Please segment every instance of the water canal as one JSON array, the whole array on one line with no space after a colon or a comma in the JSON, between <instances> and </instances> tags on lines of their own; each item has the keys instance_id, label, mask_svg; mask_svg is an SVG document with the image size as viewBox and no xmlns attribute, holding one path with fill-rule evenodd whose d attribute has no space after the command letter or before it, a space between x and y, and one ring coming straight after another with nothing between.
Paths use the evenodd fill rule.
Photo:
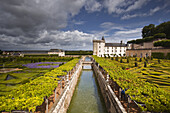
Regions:
<instances>
[{"instance_id":1,"label":"water canal","mask_svg":"<svg viewBox=\"0 0 170 113\"><path fill-rule=\"evenodd\" d=\"M84 66L84 69L82 71L80 76L75 90L73 96L68 110L67 113L107 113L107 112L102 95L99 88L98 84L92 69L91 70L91 66ZM89 60L88 56L85 60L85 61L89 61Z\"/></svg>"}]
</instances>

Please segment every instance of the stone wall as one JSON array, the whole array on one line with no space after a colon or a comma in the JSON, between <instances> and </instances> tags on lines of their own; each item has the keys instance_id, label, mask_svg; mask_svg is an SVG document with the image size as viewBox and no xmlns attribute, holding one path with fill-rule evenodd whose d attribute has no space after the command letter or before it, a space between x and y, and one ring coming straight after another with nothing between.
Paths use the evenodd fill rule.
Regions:
<instances>
[{"instance_id":1,"label":"stone wall","mask_svg":"<svg viewBox=\"0 0 170 113\"><path fill-rule=\"evenodd\" d=\"M126 56L131 56L136 55L138 57L147 57L147 56L151 57L152 53L157 52L165 53L164 54L166 57L167 53L170 53L170 49L135 49L137 50L133 49L129 49L131 50L126 50Z\"/></svg>"},{"instance_id":2,"label":"stone wall","mask_svg":"<svg viewBox=\"0 0 170 113\"><path fill-rule=\"evenodd\" d=\"M101 92L103 96L105 103L108 113L126 113L125 109L124 108L119 100L116 96L108 82L104 77L102 73L99 71L99 67L95 65L95 62L93 62L92 66L95 73L95 75L97 79L99 86L101 90Z\"/></svg>"},{"instance_id":3,"label":"stone wall","mask_svg":"<svg viewBox=\"0 0 170 113\"><path fill-rule=\"evenodd\" d=\"M67 83L64 89L62 94L61 95L61 96L58 101L55 102L53 106L49 112L50 113L66 113L72 98L75 88L77 84L78 79L80 75L82 68L82 62L78 62L80 63L75 72L71 77L71 78Z\"/></svg>"}]
</instances>

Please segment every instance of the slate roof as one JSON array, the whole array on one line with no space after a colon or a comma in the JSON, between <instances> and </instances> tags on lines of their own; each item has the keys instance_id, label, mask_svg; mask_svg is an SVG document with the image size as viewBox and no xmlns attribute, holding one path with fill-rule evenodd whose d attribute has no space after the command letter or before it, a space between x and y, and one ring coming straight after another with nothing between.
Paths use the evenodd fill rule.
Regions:
<instances>
[{"instance_id":1,"label":"slate roof","mask_svg":"<svg viewBox=\"0 0 170 113\"><path fill-rule=\"evenodd\" d=\"M127 45L123 43L122 44L120 43L105 43L105 47L127 47Z\"/></svg>"}]
</instances>

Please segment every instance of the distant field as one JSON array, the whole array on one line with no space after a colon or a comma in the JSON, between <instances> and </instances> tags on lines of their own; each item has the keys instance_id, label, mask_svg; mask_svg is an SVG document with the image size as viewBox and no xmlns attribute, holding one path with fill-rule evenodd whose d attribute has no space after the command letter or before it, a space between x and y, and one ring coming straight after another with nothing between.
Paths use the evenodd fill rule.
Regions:
<instances>
[{"instance_id":1,"label":"distant field","mask_svg":"<svg viewBox=\"0 0 170 113\"><path fill-rule=\"evenodd\" d=\"M158 59L147 59L141 58L143 59L131 57L127 58L123 58L123 57L121 58L113 58L113 60L115 64L120 66L124 69L131 71L133 73L138 73L139 77L139 78L146 79L148 82L157 84L158 86L159 87L169 92L170 92L170 60L161 59L161 60L158 61ZM137 67L135 67L135 66L135 61L137 65ZM146 61L146 67L144 67L145 63ZM121 60L122 58L122 62ZM158 62L160 61L160 63ZM120 63L121 62L123 63Z\"/></svg>"}]
</instances>

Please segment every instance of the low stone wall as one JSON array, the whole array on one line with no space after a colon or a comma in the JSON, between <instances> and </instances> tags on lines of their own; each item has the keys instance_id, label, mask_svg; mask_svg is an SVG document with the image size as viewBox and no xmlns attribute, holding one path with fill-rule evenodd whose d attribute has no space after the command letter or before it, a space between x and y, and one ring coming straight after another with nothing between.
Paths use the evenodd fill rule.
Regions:
<instances>
[{"instance_id":1,"label":"low stone wall","mask_svg":"<svg viewBox=\"0 0 170 113\"><path fill-rule=\"evenodd\" d=\"M78 62L80 63L75 72L71 77L71 78L67 83L61 95L59 100L55 102L53 106L49 112L50 113L66 113L72 98L75 88L77 84L78 79L82 69L82 62Z\"/></svg>"},{"instance_id":2,"label":"low stone wall","mask_svg":"<svg viewBox=\"0 0 170 113\"><path fill-rule=\"evenodd\" d=\"M126 50L126 56L130 56L137 55L137 57L147 57L147 56L151 57L152 53L157 52L164 53L164 54L166 57L167 53L170 53L170 49L166 48L163 49L159 48L157 49L132 49Z\"/></svg>"},{"instance_id":3,"label":"low stone wall","mask_svg":"<svg viewBox=\"0 0 170 113\"><path fill-rule=\"evenodd\" d=\"M98 65L97 67L94 61L92 65L92 66L96 77L101 90L101 92L103 96L105 103L108 113L116 113L114 112L119 113L126 113L125 109L124 108L119 100L116 96L108 82L109 81L105 79L103 75L99 70L99 69Z\"/></svg>"}]
</instances>

